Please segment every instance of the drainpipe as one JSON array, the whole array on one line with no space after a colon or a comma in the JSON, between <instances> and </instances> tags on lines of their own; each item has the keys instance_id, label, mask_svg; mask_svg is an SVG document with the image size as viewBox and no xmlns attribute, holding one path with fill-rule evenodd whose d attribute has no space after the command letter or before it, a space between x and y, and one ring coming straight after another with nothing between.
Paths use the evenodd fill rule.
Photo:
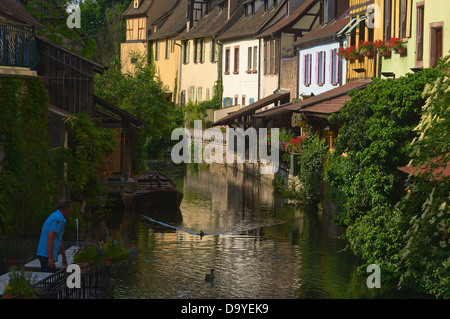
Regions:
<instances>
[{"instance_id":1,"label":"drainpipe","mask_svg":"<svg viewBox=\"0 0 450 319\"><path fill-rule=\"evenodd\" d=\"M258 87L257 94L258 94L257 99L258 101L260 98L261 82L261 78L263 75L263 70L261 70L261 57L264 55L261 55L261 53L263 49L264 44L264 40L261 38L259 39L258 40L258 46L259 50L258 55L258 85L257 83ZM261 41L263 42L261 46Z\"/></svg>"},{"instance_id":2,"label":"drainpipe","mask_svg":"<svg viewBox=\"0 0 450 319\"><path fill-rule=\"evenodd\" d=\"M278 88L272 93L275 93L279 91L280 90L281 72L281 36L279 39L274 37L273 33L271 38L278 42L278 59L279 60L274 62L277 64L278 61L278 63L278 70L277 68L278 76ZM275 57L276 59L276 56Z\"/></svg>"},{"instance_id":3,"label":"drainpipe","mask_svg":"<svg viewBox=\"0 0 450 319\"><path fill-rule=\"evenodd\" d=\"M224 88L222 70L222 57L223 43L222 43L218 40L217 39L218 51L218 67L217 65L218 73L218 82L219 80L222 86L222 93L220 103L223 103L223 94ZM213 36L213 39L215 39L215 36Z\"/></svg>"},{"instance_id":4,"label":"drainpipe","mask_svg":"<svg viewBox=\"0 0 450 319\"><path fill-rule=\"evenodd\" d=\"M180 47L180 62L179 71L178 78L179 76L178 83L178 91L181 98L181 84L182 66L183 48L181 44L178 44L176 41L178 40L174 40L174 44ZM174 97L178 100L179 105L180 103L180 99L178 97Z\"/></svg>"}]
</instances>

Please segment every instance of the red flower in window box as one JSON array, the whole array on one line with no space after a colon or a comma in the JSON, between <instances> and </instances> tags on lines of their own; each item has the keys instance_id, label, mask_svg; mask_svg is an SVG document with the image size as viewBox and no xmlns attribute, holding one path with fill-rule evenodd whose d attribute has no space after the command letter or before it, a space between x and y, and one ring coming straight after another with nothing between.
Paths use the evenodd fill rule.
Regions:
<instances>
[{"instance_id":1,"label":"red flower in window box","mask_svg":"<svg viewBox=\"0 0 450 319\"><path fill-rule=\"evenodd\" d=\"M348 60L355 60L360 59L363 57L359 50L359 49L356 48L356 46L351 46L347 48L340 47L339 50L338 55Z\"/></svg>"},{"instance_id":2,"label":"red flower in window box","mask_svg":"<svg viewBox=\"0 0 450 319\"><path fill-rule=\"evenodd\" d=\"M369 57L373 57L374 55L375 47L373 42L369 41L361 41L359 47L359 52L364 56Z\"/></svg>"},{"instance_id":3,"label":"red flower in window box","mask_svg":"<svg viewBox=\"0 0 450 319\"><path fill-rule=\"evenodd\" d=\"M407 51L407 49L404 45L403 40L400 38L391 38L388 42L388 46L396 53L398 54L405 55Z\"/></svg>"}]
</instances>

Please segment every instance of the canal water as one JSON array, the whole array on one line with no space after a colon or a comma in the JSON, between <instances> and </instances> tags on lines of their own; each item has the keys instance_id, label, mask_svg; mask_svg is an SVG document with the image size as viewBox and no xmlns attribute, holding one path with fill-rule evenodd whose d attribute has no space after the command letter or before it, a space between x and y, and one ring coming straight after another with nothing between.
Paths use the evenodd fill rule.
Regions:
<instances>
[{"instance_id":1,"label":"canal water","mask_svg":"<svg viewBox=\"0 0 450 319\"><path fill-rule=\"evenodd\" d=\"M185 165L175 165L168 162L151 161L149 167L158 169L172 178L184 195L179 214L163 211L136 212L127 210L113 212L116 223L120 223L125 235L135 242L137 250L131 258L113 267L114 288L113 298L275 298L282 299L305 298L368 298L377 297L379 292L366 288L366 277L358 275L356 269L363 263L351 253L343 250L347 244L337 237L343 232L335 226L327 212L308 212L299 207L289 205L275 194L272 185L232 169L218 165L210 166L193 164ZM212 283L205 281L205 275L210 273L213 268L215 277ZM202 231L206 234L202 237L197 235ZM142 214L149 216L152 220L142 217Z\"/></svg>"}]
</instances>

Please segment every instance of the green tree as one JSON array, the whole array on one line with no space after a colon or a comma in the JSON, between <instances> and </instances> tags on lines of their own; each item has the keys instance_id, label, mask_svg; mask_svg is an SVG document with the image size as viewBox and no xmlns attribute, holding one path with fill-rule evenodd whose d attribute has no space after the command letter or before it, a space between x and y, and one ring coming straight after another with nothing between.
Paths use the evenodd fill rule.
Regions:
<instances>
[{"instance_id":1,"label":"green tree","mask_svg":"<svg viewBox=\"0 0 450 319\"><path fill-rule=\"evenodd\" d=\"M117 57L111 60L108 70L102 75L96 77L95 82L95 91L97 95L144 120L138 149L140 150L137 159L144 159L156 155L157 152L174 144L171 140L171 134L173 129L184 126L184 114L182 109L172 104L169 100L162 83L156 75L155 66L147 64L143 56L136 55L137 62L133 73L121 73L120 59Z\"/></svg>"},{"instance_id":2,"label":"green tree","mask_svg":"<svg viewBox=\"0 0 450 319\"><path fill-rule=\"evenodd\" d=\"M401 250L404 246L405 225L398 219L394 207L404 194L405 175L397 169L409 163L409 155L412 149L410 143L417 135L414 128L419 124L421 108L425 103L425 99L422 95L426 85L435 81L440 72L440 68L426 70L394 80L390 79L386 80L376 79L364 90L351 92L351 100L346 103L340 113L330 119L333 123L341 126L336 146L336 153L330 156L325 178L332 188L331 198L335 201L338 215L336 221L346 228L345 236L352 250L363 257L369 263L377 263L383 269L383 283L393 286L397 284L400 274L400 264Z\"/></svg>"},{"instance_id":3,"label":"green tree","mask_svg":"<svg viewBox=\"0 0 450 319\"><path fill-rule=\"evenodd\" d=\"M402 250L401 263L406 268L401 277L400 285L412 287L419 291L433 294L439 297L450 298L450 256L449 252L450 210L450 176L443 173L444 169L450 165L450 68L450 59L448 56L443 63L443 74L433 83L427 85L422 96L427 99L422 109L422 115L420 123L415 129L418 135L412 142L411 161L409 165L417 169L417 173L411 175L409 179L409 192L398 205L399 217L408 229L405 235L406 244Z\"/></svg>"}]
</instances>

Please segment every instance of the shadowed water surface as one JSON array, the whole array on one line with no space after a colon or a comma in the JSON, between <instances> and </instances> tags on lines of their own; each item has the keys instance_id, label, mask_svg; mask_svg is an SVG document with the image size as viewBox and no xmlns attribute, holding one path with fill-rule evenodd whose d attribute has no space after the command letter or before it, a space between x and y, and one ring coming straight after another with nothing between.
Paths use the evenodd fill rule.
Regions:
<instances>
[{"instance_id":1,"label":"shadowed water surface","mask_svg":"<svg viewBox=\"0 0 450 319\"><path fill-rule=\"evenodd\" d=\"M360 298L373 297L377 292L366 287L366 278L356 274L356 268L362 263L350 253L341 251L346 244L337 237L342 233L334 225L326 213L308 212L288 205L274 194L271 185L223 166L176 165L150 161L151 168L158 168L173 179L184 194L180 217L165 211L135 212L131 211L113 212L129 238L134 240L138 250L134 257L113 267L113 276L115 283L113 294L115 298L332 298ZM212 269L216 270L213 283L205 282L205 276ZM198 235L201 230L207 235L202 237ZM141 217L142 212L151 219Z\"/></svg>"}]
</instances>

